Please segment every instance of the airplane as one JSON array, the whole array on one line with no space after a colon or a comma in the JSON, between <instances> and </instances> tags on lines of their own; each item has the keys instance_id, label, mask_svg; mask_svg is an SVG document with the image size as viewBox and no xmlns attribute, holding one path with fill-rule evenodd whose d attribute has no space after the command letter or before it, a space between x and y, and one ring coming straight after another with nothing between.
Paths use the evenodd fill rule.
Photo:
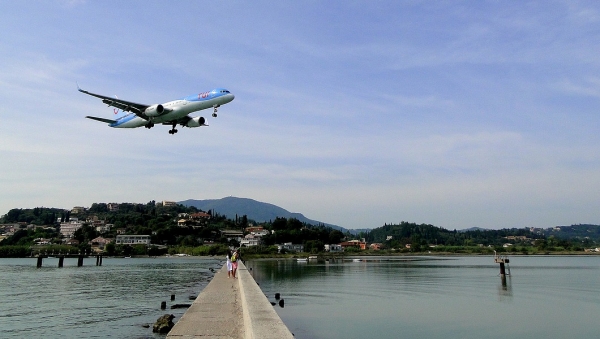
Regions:
<instances>
[{"instance_id":1,"label":"airplane","mask_svg":"<svg viewBox=\"0 0 600 339\"><path fill-rule=\"evenodd\" d=\"M146 105L115 98L89 92L78 87L78 91L101 99L103 103L116 108L114 112L117 116L113 119L109 119L91 116L86 116L86 118L106 123L111 127L116 128L135 128L143 126L149 129L156 124L170 125L173 127L169 130L169 134L173 135L179 131L175 128L178 125L191 128L195 127L206 126L204 117L190 117L190 113L213 107L212 117L217 117L217 108L232 101L235 97L231 92L223 88L218 88L198 94L190 95L180 99L161 104ZM123 111L119 114L119 110Z\"/></svg>"}]
</instances>

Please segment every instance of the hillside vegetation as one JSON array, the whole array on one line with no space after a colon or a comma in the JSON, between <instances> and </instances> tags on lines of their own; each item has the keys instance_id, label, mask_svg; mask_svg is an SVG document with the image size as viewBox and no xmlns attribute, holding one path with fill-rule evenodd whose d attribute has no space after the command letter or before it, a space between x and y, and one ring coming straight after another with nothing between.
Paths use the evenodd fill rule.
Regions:
<instances>
[{"instance_id":1,"label":"hillside vegetation","mask_svg":"<svg viewBox=\"0 0 600 339\"><path fill-rule=\"evenodd\" d=\"M468 253L516 252L525 254L559 252L578 252L597 247L600 239L600 225L576 225L533 230L522 228L495 230L476 229L461 231L444 229L433 225L404 222L384 226L355 235L323 225L315 225L293 218L275 217L271 220L259 223L242 214L230 218L212 210L203 211L193 206L178 205L166 207L151 201L146 204L123 203L118 205L118 210L110 211L106 203L96 203L75 215L84 224L73 236L80 244L76 246L65 246L59 232L60 223L75 217L70 211L56 208L12 209L0 219L0 233L4 233L7 228L19 224L18 228L0 242L0 256L24 256L30 254L33 249L91 251L90 241L98 236L114 239L119 231L126 234L149 235L153 246L126 246L110 244L106 246L105 253L112 255L159 255L167 253L185 253L193 255L205 255L224 254L230 246L238 247L240 243L235 240L229 240L222 235L222 230L235 230L244 232L248 226L260 225L270 232L262 237L261 246L245 249L246 253L274 255L277 251L276 244L291 243L304 245L305 253L322 253L326 244L336 244L343 241L364 239L368 245L375 242L378 251L365 251L364 253L390 254L395 253L425 253L429 252ZM182 214L191 214L205 211L210 217L203 221L178 225L178 220ZM114 226L104 232L99 232L93 225L95 219ZM345 253L356 253L361 250L352 247L346 248ZM40 238L48 240L50 244L36 245Z\"/></svg>"}]
</instances>

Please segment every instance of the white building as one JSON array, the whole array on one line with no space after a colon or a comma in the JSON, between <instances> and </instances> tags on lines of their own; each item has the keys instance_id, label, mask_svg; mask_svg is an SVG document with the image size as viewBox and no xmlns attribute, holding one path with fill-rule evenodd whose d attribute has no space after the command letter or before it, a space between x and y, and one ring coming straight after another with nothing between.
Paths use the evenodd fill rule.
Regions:
<instances>
[{"instance_id":1,"label":"white building","mask_svg":"<svg viewBox=\"0 0 600 339\"><path fill-rule=\"evenodd\" d=\"M343 252L343 247L339 244L326 244L324 245L326 253L327 252Z\"/></svg>"},{"instance_id":2,"label":"white building","mask_svg":"<svg viewBox=\"0 0 600 339\"><path fill-rule=\"evenodd\" d=\"M260 245L261 241L260 237L255 236L251 234L247 234L240 242L240 245L243 246L249 247L253 246L257 246Z\"/></svg>"},{"instance_id":3,"label":"white building","mask_svg":"<svg viewBox=\"0 0 600 339\"><path fill-rule=\"evenodd\" d=\"M61 223L60 226L60 232L63 237L69 239L73 237L74 232L81 228L83 224L77 221L73 221L66 223Z\"/></svg>"},{"instance_id":4,"label":"white building","mask_svg":"<svg viewBox=\"0 0 600 339\"><path fill-rule=\"evenodd\" d=\"M270 233L270 231L265 229L261 230L259 230L251 232L252 235L259 237L260 237L271 234Z\"/></svg>"},{"instance_id":5,"label":"white building","mask_svg":"<svg viewBox=\"0 0 600 339\"><path fill-rule=\"evenodd\" d=\"M117 235L115 242L115 244L132 245L136 245L143 244L149 246L150 244L150 236L148 235Z\"/></svg>"},{"instance_id":6,"label":"white building","mask_svg":"<svg viewBox=\"0 0 600 339\"><path fill-rule=\"evenodd\" d=\"M109 232L112 227L114 227L114 225L112 224L103 224L105 225L96 226L96 231L102 233Z\"/></svg>"},{"instance_id":7,"label":"white building","mask_svg":"<svg viewBox=\"0 0 600 339\"><path fill-rule=\"evenodd\" d=\"M304 250L304 246L300 244L285 243L282 245L277 245L278 249L279 253L280 252L283 250L285 250L291 252L303 252Z\"/></svg>"}]
</instances>

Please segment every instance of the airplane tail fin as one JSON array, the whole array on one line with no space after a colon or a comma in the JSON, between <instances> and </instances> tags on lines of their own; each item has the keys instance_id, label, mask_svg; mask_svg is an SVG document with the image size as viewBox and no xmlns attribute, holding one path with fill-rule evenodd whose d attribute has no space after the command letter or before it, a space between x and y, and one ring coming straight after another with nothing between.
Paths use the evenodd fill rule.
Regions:
<instances>
[{"instance_id":1,"label":"airplane tail fin","mask_svg":"<svg viewBox=\"0 0 600 339\"><path fill-rule=\"evenodd\" d=\"M121 110L113 107L112 110L113 110L113 114L112 117L116 120L125 115L128 114L128 113ZM118 99L117 95L114 97Z\"/></svg>"}]
</instances>

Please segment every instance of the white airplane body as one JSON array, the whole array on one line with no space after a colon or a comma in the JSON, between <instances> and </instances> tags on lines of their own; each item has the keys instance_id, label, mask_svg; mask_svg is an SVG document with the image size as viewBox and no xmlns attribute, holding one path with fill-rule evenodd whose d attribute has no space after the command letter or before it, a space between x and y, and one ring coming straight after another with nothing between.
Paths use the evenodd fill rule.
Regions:
<instances>
[{"instance_id":1,"label":"white airplane body","mask_svg":"<svg viewBox=\"0 0 600 339\"><path fill-rule=\"evenodd\" d=\"M117 128L133 128L142 127L151 128L156 124L171 125L172 129L168 132L171 134L177 133L176 125L179 125L190 128L203 126L207 126L203 117L192 117L188 114L198 111L210 108L214 109L212 116L217 117L217 107L230 102L236 97L226 89L220 88L194 95L187 96L183 98L162 104L149 105L136 103L93 93L77 88L81 92L102 99L102 102L110 106L115 107L115 115L119 110L123 111L123 115L118 115L113 119L108 119L90 116L86 116L86 118L108 123L110 127Z\"/></svg>"}]
</instances>

